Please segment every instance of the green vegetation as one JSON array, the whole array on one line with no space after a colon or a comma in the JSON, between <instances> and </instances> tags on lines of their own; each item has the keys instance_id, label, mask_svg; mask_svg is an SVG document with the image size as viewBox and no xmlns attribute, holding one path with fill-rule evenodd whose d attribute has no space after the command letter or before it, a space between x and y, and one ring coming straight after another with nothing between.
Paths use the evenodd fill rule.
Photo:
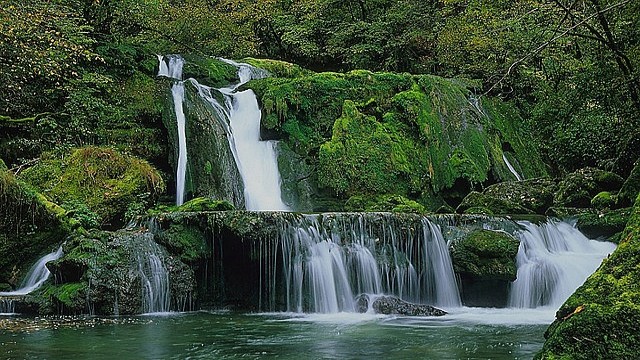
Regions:
<instances>
[{"instance_id":1,"label":"green vegetation","mask_svg":"<svg viewBox=\"0 0 640 360\"><path fill-rule=\"evenodd\" d=\"M164 190L164 183L159 173L147 162L118 152L110 148L96 147L84 147L73 151L70 155L45 157L35 165L21 173L20 178L57 203L69 205L74 213L84 225L93 225L98 220L93 213L98 214L101 226L120 227L125 220L124 216L131 204L140 202L145 206L150 206Z\"/></svg>"}]
</instances>

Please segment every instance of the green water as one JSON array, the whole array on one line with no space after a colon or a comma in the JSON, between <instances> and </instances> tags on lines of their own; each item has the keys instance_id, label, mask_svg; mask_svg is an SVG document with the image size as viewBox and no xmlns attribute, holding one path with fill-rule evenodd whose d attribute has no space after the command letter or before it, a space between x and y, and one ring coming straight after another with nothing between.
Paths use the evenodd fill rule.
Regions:
<instances>
[{"instance_id":1,"label":"green water","mask_svg":"<svg viewBox=\"0 0 640 360\"><path fill-rule=\"evenodd\" d=\"M351 314L317 315L209 313L205 312L126 318L93 318L77 319L59 318L29 319L6 317L0 319L0 345L3 359L212 359L239 358L328 359L530 359L541 348L546 327L541 319L527 314L520 318L517 313L494 313L483 311L431 319Z\"/></svg>"}]
</instances>

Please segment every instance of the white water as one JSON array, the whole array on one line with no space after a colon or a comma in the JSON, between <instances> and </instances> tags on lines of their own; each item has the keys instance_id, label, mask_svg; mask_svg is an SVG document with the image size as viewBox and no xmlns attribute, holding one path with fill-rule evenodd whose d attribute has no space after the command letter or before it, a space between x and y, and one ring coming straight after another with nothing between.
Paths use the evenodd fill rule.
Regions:
<instances>
[{"instance_id":1,"label":"white water","mask_svg":"<svg viewBox=\"0 0 640 360\"><path fill-rule=\"evenodd\" d=\"M361 216L356 223L351 218L332 228L320 223L317 216L309 216L299 222L285 224L280 239L280 246L274 247L275 251L281 248L284 273L284 282L287 311L323 313L354 312L356 308L355 296L362 293L393 295L408 301L431 304L442 307L459 307L461 303L447 246L439 227L425 218L416 225L417 229L396 229L394 223L383 221L382 230L385 234L380 238L373 235L376 229ZM269 288L277 288L270 283Z\"/></svg>"},{"instance_id":2,"label":"white water","mask_svg":"<svg viewBox=\"0 0 640 360\"><path fill-rule=\"evenodd\" d=\"M168 57L168 63L163 56L158 55L159 63L159 69L158 76L165 76L177 80L172 87L172 94L177 124L179 150L176 180L176 205L182 205L184 202L184 193L186 177L187 159L186 130L186 121L183 108L184 94L184 83L182 80L182 70L184 63L184 58L177 56L172 56Z\"/></svg>"},{"instance_id":3,"label":"white water","mask_svg":"<svg viewBox=\"0 0 640 360\"><path fill-rule=\"evenodd\" d=\"M153 235L151 233L142 235L148 240L140 242L141 250L136 254L137 264L136 269L139 273L141 281L142 291L142 308L144 313L161 313L170 311L170 291L169 274L162 260L162 252L159 246L153 239Z\"/></svg>"},{"instance_id":4,"label":"white water","mask_svg":"<svg viewBox=\"0 0 640 360\"><path fill-rule=\"evenodd\" d=\"M281 181L277 160L276 141L261 141L260 134L261 113L255 93L251 90L237 91L238 87L253 79L261 78L267 76L264 72L247 64L239 63L225 59L220 60L237 67L240 82L232 87L220 89L221 92L229 96L232 100L232 104L226 103L230 118L231 130L230 145L236 158L236 162L244 183L245 206L247 210L266 211L288 211L291 209L282 201L281 192Z\"/></svg>"},{"instance_id":5,"label":"white water","mask_svg":"<svg viewBox=\"0 0 640 360\"><path fill-rule=\"evenodd\" d=\"M523 180L522 176L518 173L512 165L507 158L503 152L502 157L505 163L510 171L515 177L518 181L522 181Z\"/></svg>"},{"instance_id":6,"label":"white water","mask_svg":"<svg viewBox=\"0 0 640 360\"><path fill-rule=\"evenodd\" d=\"M566 300L597 268L600 264L616 247L613 243L590 240L568 223L562 222L551 222L541 225L536 225L529 222L519 222L526 230L519 234L521 242L517 258L517 280L513 282L509 302L510 307L527 308L549 307L557 310Z\"/></svg>"},{"instance_id":7,"label":"white water","mask_svg":"<svg viewBox=\"0 0 640 360\"><path fill-rule=\"evenodd\" d=\"M48 278L50 276L50 272L46 266L47 263L58 259L63 255L62 246L55 251L44 256L37 261L28 272L27 276L23 281L19 289L9 292L0 292L0 296L16 296L28 294L40 287Z\"/></svg>"}]
</instances>

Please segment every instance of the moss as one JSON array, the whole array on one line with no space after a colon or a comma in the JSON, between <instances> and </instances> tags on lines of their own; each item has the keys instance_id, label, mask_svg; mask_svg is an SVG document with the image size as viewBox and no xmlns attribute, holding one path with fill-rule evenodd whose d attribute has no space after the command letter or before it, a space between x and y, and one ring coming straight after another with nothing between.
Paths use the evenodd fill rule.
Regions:
<instances>
[{"instance_id":1,"label":"moss","mask_svg":"<svg viewBox=\"0 0 640 360\"><path fill-rule=\"evenodd\" d=\"M283 78L295 78L314 74L313 72L303 68L296 64L289 63L284 61L268 59L245 58L242 61L256 67L267 71L271 76Z\"/></svg>"},{"instance_id":2,"label":"moss","mask_svg":"<svg viewBox=\"0 0 640 360\"><path fill-rule=\"evenodd\" d=\"M177 256L183 262L189 264L193 264L197 261L205 259L209 253L206 244L206 239L203 233L198 227L185 224L172 224L168 229L162 232L158 238L158 242L166 247L169 252Z\"/></svg>"},{"instance_id":3,"label":"moss","mask_svg":"<svg viewBox=\"0 0 640 360\"><path fill-rule=\"evenodd\" d=\"M604 260L600 267L559 309L554 322L547 330L545 334L546 341L537 359L555 359L559 358L574 359L624 359L635 358L640 351L640 265L640 202L636 199L636 205L622 234L620 244L614 253Z\"/></svg>"},{"instance_id":4,"label":"moss","mask_svg":"<svg viewBox=\"0 0 640 360\"><path fill-rule=\"evenodd\" d=\"M601 211L585 212L577 215L577 221L576 225L578 229L586 235L591 238L607 237L608 238L619 232L623 231L627 223L632 212L632 208L625 208L621 209L611 210L606 209Z\"/></svg>"},{"instance_id":5,"label":"moss","mask_svg":"<svg viewBox=\"0 0 640 360\"><path fill-rule=\"evenodd\" d=\"M505 182L489 186L482 192L487 196L517 204L538 214L544 214L553 204L553 198L556 186L555 180L547 179L532 179L530 180Z\"/></svg>"},{"instance_id":6,"label":"moss","mask_svg":"<svg viewBox=\"0 0 640 360\"><path fill-rule=\"evenodd\" d=\"M196 211L222 211L235 210L235 208L232 204L227 201L223 200L215 200L208 198L203 197L199 197L191 200L178 207L177 211L191 212Z\"/></svg>"},{"instance_id":7,"label":"moss","mask_svg":"<svg viewBox=\"0 0 640 360\"><path fill-rule=\"evenodd\" d=\"M360 70L344 74L334 73L296 74L289 78L270 78L253 81L248 84L256 93L262 106L264 127L273 132L312 169L318 169L310 176L316 179L318 185L338 199L345 200L354 195L395 194L423 203L433 210L442 204L433 207L420 199L425 197L446 198L456 197L456 204L473 187L483 183L513 177L502 160L504 144L509 144L509 158L529 177L544 175L546 171L536 151L526 142L520 119L513 107L493 100L474 100L463 82L425 75L415 76L406 74L378 73Z\"/></svg>"},{"instance_id":8,"label":"moss","mask_svg":"<svg viewBox=\"0 0 640 360\"><path fill-rule=\"evenodd\" d=\"M517 214L533 214L534 212L514 202L507 200L505 200L474 191L470 193L463 200L456 210L459 213L466 213L467 210L471 208L485 208L494 214L500 215Z\"/></svg>"},{"instance_id":9,"label":"moss","mask_svg":"<svg viewBox=\"0 0 640 360\"><path fill-rule=\"evenodd\" d=\"M0 255L0 282L5 282L17 285L23 277L24 273L37 258L51 251L59 243L63 240L69 230L69 226L64 216L65 212L58 206L52 203L16 179L10 171L0 169Z\"/></svg>"},{"instance_id":10,"label":"moss","mask_svg":"<svg viewBox=\"0 0 640 360\"><path fill-rule=\"evenodd\" d=\"M124 215L131 203L141 202L148 206L164 191L164 183L159 173L149 163L130 156L124 155L110 148L98 147L86 147L74 150L69 156L61 158L45 158L37 164L21 173L20 178L57 203L72 202L85 204L89 210L99 215L102 224L115 227L124 224Z\"/></svg>"},{"instance_id":11,"label":"moss","mask_svg":"<svg viewBox=\"0 0 640 360\"><path fill-rule=\"evenodd\" d=\"M617 201L617 196L608 191L603 191L594 196L591 200L591 206L597 209L602 209L615 208Z\"/></svg>"},{"instance_id":12,"label":"moss","mask_svg":"<svg viewBox=\"0 0 640 360\"><path fill-rule=\"evenodd\" d=\"M214 87L221 87L237 81L237 70L234 66L212 57L196 56L192 55L185 58L186 61L183 68L183 76L185 79L190 78L196 79L199 83Z\"/></svg>"},{"instance_id":13,"label":"moss","mask_svg":"<svg viewBox=\"0 0 640 360\"><path fill-rule=\"evenodd\" d=\"M345 208L346 211L357 212L404 212L421 214L425 213L425 208L423 205L399 195L380 195L368 197L360 195L350 197L346 203Z\"/></svg>"},{"instance_id":14,"label":"moss","mask_svg":"<svg viewBox=\"0 0 640 360\"><path fill-rule=\"evenodd\" d=\"M638 193L640 193L640 160L637 160L629 176L624 183L618 194L618 201L620 206L633 206L635 198Z\"/></svg>"},{"instance_id":15,"label":"moss","mask_svg":"<svg viewBox=\"0 0 640 360\"><path fill-rule=\"evenodd\" d=\"M455 272L462 276L476 280L501 280L512 281L516 279L517 270L515 260L518 251L519 241L512 236L504 232L487 230L477 230L472 232L465 238L458 240L452 245L451 252L452 260Z\"/></svg>"},{"instance_id":16,"label":"moss","mask_svg":"<svg viewBox=\"0 0 640 360\"><path fill-rule=\"evenodd\" d=\"M484 215L488 215L490 216L495 214L492 211L486 207L480 206L473 206L475 207L470 207L465 210L464 209L464 214L471 214Z\"/></svg>"},{"instance_id":17,"label":"moss","mask_svg":"<svg viewBox=\"0 0 640 360\"><path fill-rule=\"evenodd\" d=\"M589 207L594 196L603 191L615 191L619 190L623 183L623 179L619 176L613 173L594 168L584 168L567 175L558 185L558 189L554 198L554 203L556 206L569 207Z\"/></svg>"}]
</instances>

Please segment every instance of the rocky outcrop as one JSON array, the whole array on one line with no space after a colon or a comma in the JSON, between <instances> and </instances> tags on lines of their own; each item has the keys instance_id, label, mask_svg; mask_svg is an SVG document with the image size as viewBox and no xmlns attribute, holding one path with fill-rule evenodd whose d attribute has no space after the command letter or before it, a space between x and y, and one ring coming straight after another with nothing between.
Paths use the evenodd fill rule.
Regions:
<instances>
[{"instance_id":1,"label":"rocky outcrop","mask_svg":"<svg viewBox=\"0 0 640 360\"><path fill-rule=\"evenodd\" d=\"M375 295L361 294L356 299L357 312L364 313L372 309L376 314L415 316L442 316L447 314L447 312L429 305L421 304L416 304L408 302L393 296L383 295Z\"/></svg>"}]
</instances>

